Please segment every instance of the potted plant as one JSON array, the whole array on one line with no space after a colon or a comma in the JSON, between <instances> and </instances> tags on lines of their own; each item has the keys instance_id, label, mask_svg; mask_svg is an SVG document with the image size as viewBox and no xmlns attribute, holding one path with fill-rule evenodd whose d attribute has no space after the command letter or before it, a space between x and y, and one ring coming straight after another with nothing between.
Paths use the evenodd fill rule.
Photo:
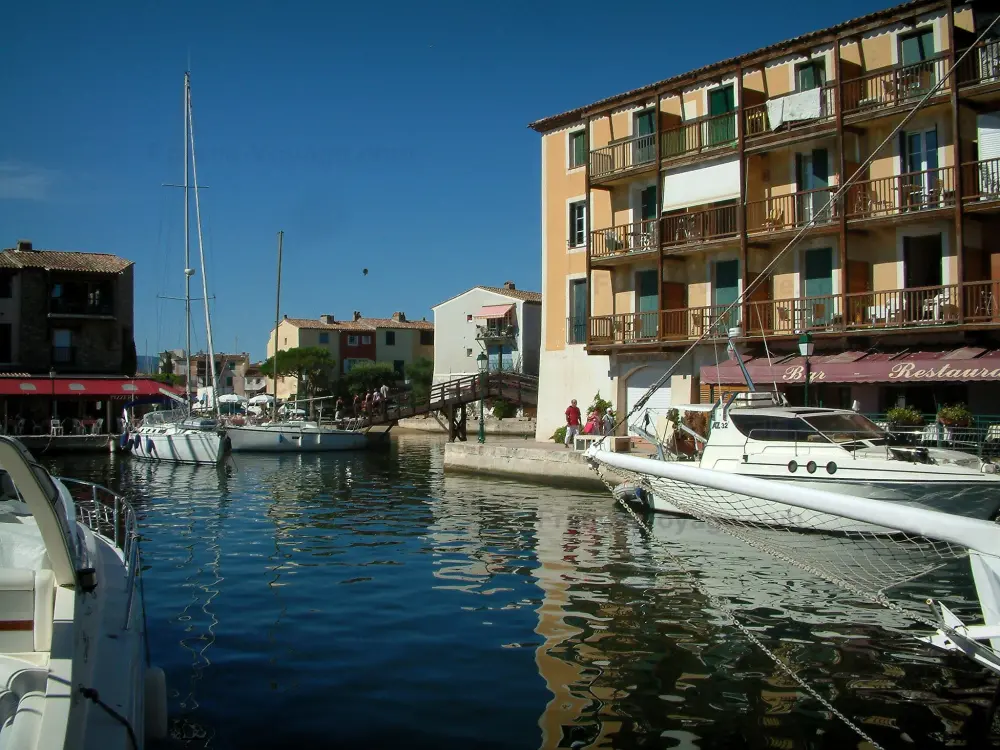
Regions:
<instances>
[{"instance_id":1,"label":"potted plant","mask_svg":"<svg viewBox=\"0 0 1000 750\"><path fill-rule=\"evenodd\" d=\"M972 414L965 405L958 404L956 405L944 405L940 407L937 413L937 420L946 426L968 427L972 422Z\"/></svg>"},{"instance_id":2,"label":"potted plant","mask_svg":"<svg viewBox=\"0 0 1000 750\"><path fill-rule=\"evenodd\" d=\"M918 410L911 406L897 406L886 411L886 420L890 426L919 426L924 424L924 419Z\"/></svg>"}]
</instances>

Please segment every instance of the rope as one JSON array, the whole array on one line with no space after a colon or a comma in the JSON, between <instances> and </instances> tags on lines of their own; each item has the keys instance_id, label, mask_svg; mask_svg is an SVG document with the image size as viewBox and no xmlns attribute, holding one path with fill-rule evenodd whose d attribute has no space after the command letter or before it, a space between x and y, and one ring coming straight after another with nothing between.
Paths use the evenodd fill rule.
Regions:
<instances>
[{"instance_id":1,"label":"rope","mask_svg":"<svg viewBox=\"0 0 1000 750\"><path fill-rule=\"evenodd\" d=\"M679 557L655 537L651 528L623 498L618 498L618 502L636 522L644 534L660 549L664 552L676 569L690 586L704 596L711 606L721 611L745 638L770 658L781 671L828 711L853 731L863 740L877 750L885 750L882 746L876 742L853 721L835 707L774 652L764 645L760 639L741 623L727 603L706 589L689 570ZM598 470L598 478L611 490L612 486Z\"/></svg>"},{"instance_id":2,"label":"rope","mask_svg":"<svg viewBox=\"0 0 1000 750\"><path fill-rule=\"evenodd\" d=\"M852 185L858 182L864 171L875 159L886 145L890 144L898 133L952 76L954 71L987 35L1000 20L999 15L984 30L963 54L956 59L947 71L910 110L902 120L858 167L854 174L840 185L821 210L815 212L782 249L765 267L756 278L737 294L736 298L718 317L719 321L725 319L728 314L743 304L745 299L770 275L772 270L785 255L796 246L815 225L819 217L826 215ZM668 382L679 365L687 357L709 336L714 328L714 324L702 332L685 350L673 365L654 383L625 416L615 424L615 429L627 422L632 415L645 405L655 392ZM598 444L604 441L602 437Z\"/></svg>"},{"instance_id":3,"label":"rope","mask_svg":"<svg viewBox=\"0 0 1000 750\"><path fill-rule=\"evenodd\" d=\"M770 373L772 377L772 383L775 394L778 391L770 352L766 337L765 328L759 308L757 311L758 321L760 324L762 337Z\"/></svg>"},{"instance_id":4,"label":"rope","mask_svg":"<svg viewBox=\"0 0 1000 750\"><path fill-rule=\"evenodd\" d=\"M131 743L133 750L139 750L140 746L133 728L128 720L114 709L102 701L97 690L80 685L79 690L82 696L96 704L110 716L125 727Z\"/></svg>"}]
</instances>

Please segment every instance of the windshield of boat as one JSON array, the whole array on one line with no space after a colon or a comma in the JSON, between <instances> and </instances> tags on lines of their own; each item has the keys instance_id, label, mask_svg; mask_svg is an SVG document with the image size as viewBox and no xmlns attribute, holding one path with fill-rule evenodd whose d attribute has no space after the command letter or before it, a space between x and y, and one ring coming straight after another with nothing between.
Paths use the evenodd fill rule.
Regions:
<instances>
[{"instance_id":1,"label":"windshield of boat","mask_svg":"<svg viewBox=\"0 0 1000 750\"><path fill-rule=\"evenodd\" d=\"M765 414L749 412L745 413L734 410L730 414L731 422L742 435L754 440L792 442L800 441L825 442L825 438L819 433L817 429L794 414L785 415Z\"/></svg>"},{"instance_id":2,"label":"windshield of boat","mask_svg":"<svg viewBox=\"0 0 1000 750\"><path fill-rule=\"evenodd\" d=\"M803 417L804 421L809 424L833 442L840 444L853 443L857 441L884 441L887 436L885 432L866 417L860 414L849 412L836 412L832 413L814 414Z\"/></svg>"}]
</instances>

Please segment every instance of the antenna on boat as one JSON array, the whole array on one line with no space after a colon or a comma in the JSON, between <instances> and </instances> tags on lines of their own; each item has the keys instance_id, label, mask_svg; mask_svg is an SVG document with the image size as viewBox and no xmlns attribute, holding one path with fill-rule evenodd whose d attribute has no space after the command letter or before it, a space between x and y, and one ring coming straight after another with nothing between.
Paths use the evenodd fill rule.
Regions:
<instances>
[{"instance_id":1,"label":"antenna on boat","mask_svg":"<svg viewBox=\"0 0 1000 750\"><path fill-rule=\"evenodd\" d=\"M273 365L274 377L274 393L273 416L274 421L277 421L278 400L277 396L278 364L278 328L280 324L280 298L281 280L283 237L283 231L278 231L277 277L275 338L273 355L274 359Z\"/></svg>"}]
</instances>

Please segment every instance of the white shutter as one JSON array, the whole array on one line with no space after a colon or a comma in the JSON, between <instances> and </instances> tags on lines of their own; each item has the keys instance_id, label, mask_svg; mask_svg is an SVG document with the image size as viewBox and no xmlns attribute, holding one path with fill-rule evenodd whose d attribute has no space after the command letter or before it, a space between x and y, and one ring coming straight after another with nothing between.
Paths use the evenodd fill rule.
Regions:
<instances>
[{"instance_id":1,"label":"white shutter","mask_svg":"<svg viewBox=\"0 0 1000 750\"><path fill-rule=\"evenodd\" d=\"M979 169L979 193L984 196L995 196L1000 190L1000 170L995 162L982 164L988 160L1000 158L1000 113L977 114L978 158L981 163Z\"/></svg>"},{"instance_id":2,"label":"white shutter","mask_svg":"<svg viewBox=\"0 0 1000 750\"><path fill-rule=\"evenodd\" d=\"M631 412L636 403L667 370L667 365L650 365L639 370L630 376L627 382L627 412ZM665 415L671 408L671 390L669 381L654 393L641 409L629 419L629 425L636 424L642 425L645 414L649 412L651 431L655 432L656 418L661 415Z\"/></svg>"},{"instance_id":3,"label":"white shutter","mask_svg":"<svg viewBox=\"0 0 1000 750\"><path fill-rule=\"evenodd\" d=\"M739 198L740 193L739 176L739 159L730 158L725 160L674 170L664 175L663 200L663 210L667 211L680 208Z\"/></svg>"}]
</instances>

